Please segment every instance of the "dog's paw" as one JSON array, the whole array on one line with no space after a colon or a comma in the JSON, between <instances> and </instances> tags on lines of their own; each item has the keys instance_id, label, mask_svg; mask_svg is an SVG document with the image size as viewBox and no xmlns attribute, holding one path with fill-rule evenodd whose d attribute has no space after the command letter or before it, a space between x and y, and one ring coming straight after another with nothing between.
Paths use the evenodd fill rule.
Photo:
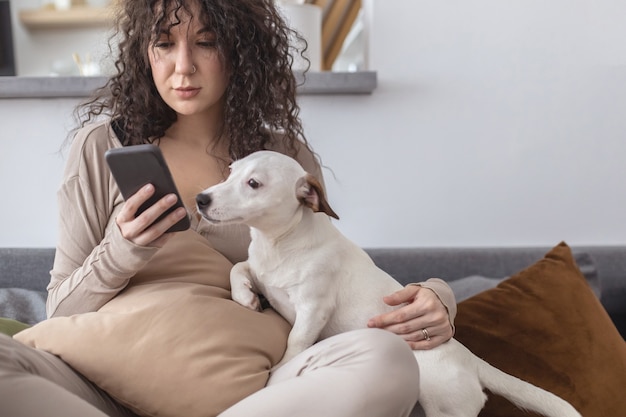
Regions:
<instances>
[{"instance_id":1,"label":"dog's paw","mask_svg":"<svg viewBox=\"0 0 626 417\"><path fill-rule=\"evenodd\" d=\"M252 291L252 287L249 281L245 281L240 284L237 288L232 288L232 299L241 305L250 309L254 311L261 311L261 303L260 299L258 295Z\"/></svg>"}]
</instances>

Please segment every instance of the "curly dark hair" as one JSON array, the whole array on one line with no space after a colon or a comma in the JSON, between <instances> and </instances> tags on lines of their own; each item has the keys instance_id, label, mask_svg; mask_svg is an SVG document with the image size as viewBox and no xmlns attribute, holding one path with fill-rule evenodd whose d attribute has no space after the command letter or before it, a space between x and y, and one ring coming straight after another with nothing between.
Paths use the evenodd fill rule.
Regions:
<instances>
[{"instance_id":1,"label":"curly dark hair","mask_svg":"<svg viewBox=\"0 0 626 417\"><path fill-rule=\"evenodd\" d=\"M296 140L308 146L299 116L300 109L295 99L297 84L291 67L296 51L290 43L290 36L295 36L301 45L305 41L284 22L272 0L122 0L117 11L116 32L110 39L111 50L117 54L115 61L116 74L86 102L77 107L75 115L80 127L101 116L109 116L123 144L128 145L153 142L164 136L165 132L177 119L177 115L161 98L153 81L147 52L161 27L166 24L174 26L181 10L190 13L192 2L197 2L203 12L198 18L215 33L218 51L231 72L230 83L225 94L224 122L219 140L225 140L224 131L228 135L230 157L235 160L262 149L271 141L282 140L289 153L296 154ZM171 22L172 12L175 19Z\"/></svg>"}]
</instances>

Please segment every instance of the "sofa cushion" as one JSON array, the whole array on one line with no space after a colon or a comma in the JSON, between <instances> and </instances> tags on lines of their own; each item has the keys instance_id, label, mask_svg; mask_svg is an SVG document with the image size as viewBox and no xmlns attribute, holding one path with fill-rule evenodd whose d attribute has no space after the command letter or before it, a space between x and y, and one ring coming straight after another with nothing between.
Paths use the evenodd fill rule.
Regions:
<instances>
[{"instance_id":1,"label":"sofa cushion","mask_svg":"<svg viewBox=\"0 0 626 417\"><path fill-rule=\"evenodd\" d=\"M562 241L542 259L491 289L459 303L456 321L456 338L477 355L500 369L552 392L569 401L583 416L621 416L626 408L626 396L615 395L617 387L626 387L626 344L588 284L576 264L569 247ZM501 397L491 395L480 417L528 417L537 415L521 411Z\"/></svg>"},{"instance_id":2,"label":"sofa cushion","mask_svg":"<svg viewBox=\"0 0 626 417\"><path fill-rule=\"evenodd\" d=\"M9 318L0 317L0 334L4 334L9 336L13 336L15 334L30 327L29 325Z\"/></svg>"},{"instance_id":3,"label":"sofa cushion","mask_svg":"<svg viewBox=\"0 0 626 417\"><path fill-rule=\"evenodd\" d=\"M475 275L452 281L448 283L454 294L457 302L458 303L484 291L488 290L496 286L506 278L491 278Z\"/></svg>"},{"instance_id":4,"label":"sofa cushion","mask_svg":"<svg viewBox=\"0 0 626 417\"><path fill-rule=\"evenodd\" d=\"M14 319L29 324L36 324L46 318L46 301L47 293L44 291L39 291L20 288L0 288L0 317L5 317Z\"/></svg>"}]
</instances>

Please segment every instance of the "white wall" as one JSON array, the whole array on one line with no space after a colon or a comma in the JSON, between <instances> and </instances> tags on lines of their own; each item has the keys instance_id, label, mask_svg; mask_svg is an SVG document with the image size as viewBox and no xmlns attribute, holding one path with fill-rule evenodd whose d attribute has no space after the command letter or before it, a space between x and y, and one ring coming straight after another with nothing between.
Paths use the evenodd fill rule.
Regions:
<instances>
[{"instance_id":1,"label":"white wall","mask_svg":"<svg viewBox=\"0 0 626 417\"><path fill-rule=\"evenodd\" d=\"M15 246L54 246L56 238L56 224L57 220L56 195L64 163L63 157L58 153L65 134L64 130L70 124L65 122L70 112L70 100L0 100L0 189L2 193L0 208L0 247Z\"/></svg>"},{"instance_id":2,"label":"white wall","mask_svg":"<svg viewBox=\"0 0 626 417\"><path fill-rule=\"evenodd\" d=\"M331 203L342 219L336 224L361 246L473 246L552 245L563 239L572 244L626 244L626 118L623 113L626 106L626 28L620 18L626 13L626 3L615 0L473 0L469 1L379 0L372 3L371 68L377 70L380 84L372 96L302 96L301 101L308 137L336 175L326 172ZM5 193L0 210L0 246L54 246L56 231L55 192L64 161L55 154L69 125L72 100L0 100L0 188Z\"/></svg>"},{"instance_id":3,"label":"white wall","mask_svg":"<svg viewBox=\"0 0 626 417\"><path fill-rule=\"evenodd\" d=\"M371 98L307 98L304 103L308 130L327 163L333 167L340 183L329 183L336 210L343 218L337 225L364 246L551 245L563 239L572 244L626 244L626 78L626 28L622 18L626 13L626 3L618 0L513 0L431 1L381 0L373 2L374 16L371 38L371 67L378 71L380 85Z\"/></svg>"}]
</instances>

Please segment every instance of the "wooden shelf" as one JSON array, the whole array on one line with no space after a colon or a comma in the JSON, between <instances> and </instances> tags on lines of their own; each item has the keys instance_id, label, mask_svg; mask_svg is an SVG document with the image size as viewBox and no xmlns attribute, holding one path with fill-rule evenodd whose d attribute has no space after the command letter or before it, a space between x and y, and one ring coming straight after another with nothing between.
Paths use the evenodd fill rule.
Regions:
<instances>
[{"instance_id":1,"label":"wooden shelf","mask_svg":"<svg viewBox=\"0 0 626 417\"><path fill-rule=\"evenodd\" d=\"M63 29L74 28L97 27L105 27L111 25L112 21L112 11L108 8L99 8L83 6L76 6L66 10L60 10L45 8L23 10L19 12L19 17L22 24L29 29Z\"/></svg>"}]
</instances>

